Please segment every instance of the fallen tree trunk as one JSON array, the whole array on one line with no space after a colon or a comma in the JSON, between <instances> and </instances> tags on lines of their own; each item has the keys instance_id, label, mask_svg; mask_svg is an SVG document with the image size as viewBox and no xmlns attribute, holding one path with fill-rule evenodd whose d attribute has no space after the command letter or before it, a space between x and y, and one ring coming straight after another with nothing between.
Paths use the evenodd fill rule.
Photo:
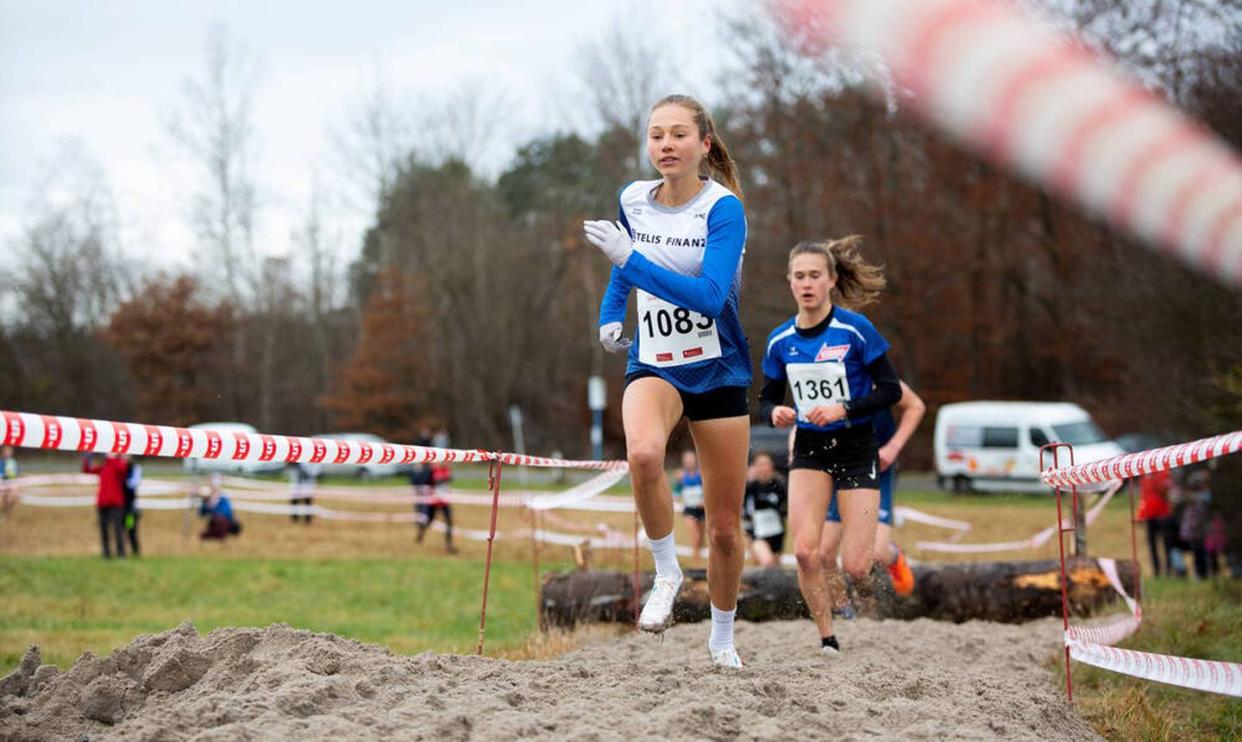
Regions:
<instances>
[{"instance_id":1,"label":"fallen tree trunk","mask_svg":"<svg viewBox=\"0 0 1242 742\"><path fill-rule=\"evenodd\" d=\"M1058 560L1013 562L940 563L915 566L916 586L913 595L901 599L893 594L886 573L878 568L870 578L873 600L855 600L855 608L864 616L909 620L922 617L955 622L979 620L1013 623L1062 614ZM541 625L562 627L587 622L634 623L636 604L631 573L589 571L550 575L544 580L541 593ZM809 617L793 569L749 569L744 572L738 604L738 618L750 621L790 619ZM1074 559L1067 565L1070 611L1077 616L1088 616L1119 599L1095 559ZM705 570L688 570L674 609L675 621L692 622L708 619L710 612ZM1134 561L1117 561L1122 584L1133 596L1138 573ZM654 575L641 574L641 599L645 599Z\"/></svg>"}]
</instances>

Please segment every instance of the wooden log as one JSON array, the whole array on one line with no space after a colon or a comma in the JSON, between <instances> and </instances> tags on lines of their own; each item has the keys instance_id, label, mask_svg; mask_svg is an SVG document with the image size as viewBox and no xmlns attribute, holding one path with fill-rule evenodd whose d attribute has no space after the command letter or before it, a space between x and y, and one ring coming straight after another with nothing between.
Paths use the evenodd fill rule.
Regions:
<instances>
[{"instance_id":1,"label":"wooden log","mask_svg":"<svg viewBox=\"0 0 1242 742\"><path fill-rule=\"evenodd\" d=\"M869 617L909 620L922 617L955 622L982 620L1013 623L1062 614L1058 560L1010 562L937 563L914 566L917 587L912 595L901 599L893 594L885 571L876 569L871 578L872 600L855 600L855 609ZM541 620L547 625L564 627L586 622L634 623L632 574L590 571L550 575L544 579L541 594ZM775 569L749 569L744 572L738 604L738 618L750 621L808 618L794 569ZM1073 559L1068 565L1070 611L1075 616L1088 616L1119 599L1095 559ZM696 622L711 616L705 570L688 570L673 611L676 622ZM1117 561L1121 582L1133 596L1138 573L1133 561ZM642 574L643 600L652 585L653 573Z\"/></svg>"}]
</instances>

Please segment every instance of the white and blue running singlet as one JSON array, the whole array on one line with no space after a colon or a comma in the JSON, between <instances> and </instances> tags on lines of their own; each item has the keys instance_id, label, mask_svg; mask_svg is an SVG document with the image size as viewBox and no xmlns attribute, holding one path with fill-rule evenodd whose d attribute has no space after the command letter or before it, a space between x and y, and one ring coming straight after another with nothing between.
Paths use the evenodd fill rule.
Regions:
<instances>
[{"instance_id":1,"label":"white and blue running singlet","mask_svg":"<svg viewBox=\"0 0 1242 742\"><path fill-rule=\"evenodd\" d=\"M752 376L748 345L740 323L738 308L741 270L747 229L743 205L736 195L715 181L706 179L698 195L680 207L667 207L656 202L652 195L661 180L635 181L620 193L620 220L634 241L634 250L623 268L614 268L600 308L600 325L624 321L630 287L636 288L638 327L629 354L626 374L650 372L664 379L683 392L700 393L724 386L750 386Z\"/></svg>"},{"instance_id":2,"label":"white and blue running singlet","mask_svg":"<svg viewBox=\"0 0 1242 742\"><path fill-rule=\"evenodd\" d=\"M796 316L781 324L770 334L762 365L764 374L773 380L785 380L791 390L799 428L825 432L870 421L872 416L853 417L836 421L826 426L816 426L806 418L816 406L836 404L859 399L871 391L873 383L865 367L889 350L889 344L864 315L834 305L827 326L815 335L803 335L795 326Z\"/></svg>"}]
</instances>

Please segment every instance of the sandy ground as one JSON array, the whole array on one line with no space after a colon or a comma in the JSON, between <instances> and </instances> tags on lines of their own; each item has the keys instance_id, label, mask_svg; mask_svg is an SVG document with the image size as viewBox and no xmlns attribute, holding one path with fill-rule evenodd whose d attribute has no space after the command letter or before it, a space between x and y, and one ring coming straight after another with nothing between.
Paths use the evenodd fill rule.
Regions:
<instances>
[{"instance_id":1,"label":"sandy ground","mask_svg":"<svg viewBox=\"0 0 1242 742\"><path fill-rule=\"evenodd\" d=\"M711 667L705 648L707 624L675 626L662 639L640 634L589 646L548 661L516 661L430 653L409 657L335 636L282 627L221 629L201 638L190 624L142 638L102 659L86 654L67 672L44 666L32 650L19 669L0 682L0 739L158 740L313 739L418 739L453 740L531 737L601 740L655 739L932 738L1083 739L1096 736L1066 704L1047 665L1057 648L1058 620L1008 626L977 622L955 625L924 620L909 622L852 621L837 628L846 653L835 660L819 656L815 631L809 622L740 623L736 639L747 668L732 672Z\"/></svg>"}]
</instances>

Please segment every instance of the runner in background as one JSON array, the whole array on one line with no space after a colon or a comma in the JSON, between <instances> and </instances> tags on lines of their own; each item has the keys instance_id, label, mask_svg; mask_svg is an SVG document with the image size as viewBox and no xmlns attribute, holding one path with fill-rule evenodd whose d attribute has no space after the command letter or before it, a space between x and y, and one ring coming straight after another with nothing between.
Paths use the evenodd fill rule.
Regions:
<instances>
[{"instance_id":1,"label":"runner in background","mask_svg":"<svg viewBox=\"0 0 1242 742\"><path fill-rule=\"evenodd\" d=\"M295 507L304 506L307 512L291 512L290 519L294 522L302 521L308 525L312 522L312 516L308 509L313 505L313 498L317 480L322 473L322 464L296 462L290 465L289 474L291 487L290 504Z\"/></svg>"},{"instance_id":2,"label":"runner in background","mask_svg":"<svg viewBox=\"0 0 1242 742\"><path fill-rule=\"evenodd\" d=\"M437 513L441 513L446 526L445 543L448 554L456 554L457 550L453 543L453 515L451 505L446 498L448 487L452 480L452 470L447 464L436 463L434 464L416 464L410 473L410 481L414 491L415 501L416 543L421 544L426 533ZM427 438L426 443L420 442L416 445L430 445L431 441Z\"/></svg>"},{"instance_id":3,"label":"runner in background","mask_svg":"<svg viewBox=\"0 0 1242 742\"><path fill-rule=\"evenodd\" d=\"M661 632L672 622L673 606L683 580L673 535L672 497L664 465L669 436L682 417L687 417L702 471L708 550L708 583L713 621L708 647L713 663L735 669L743 666L733 644L733 624L744 556L740 521L749 447L748 389L752 379L749 350L739 317L739 286L747 228L737 169L708 112L689 96L675 95L658 100L650 113L645 134L648 158L662 178L631 183L621 191L619 221L584 222L585 238L605 253L614 266L600 310L599 340L611 352L629 351L622 411L634 497L656 563L655 583L638 619L641 630ZM622 337L627 301L632 288L637 288L637 343Z\"/></svg>"},{"instance_id":4,"label":"runner in background","mask_svg":"<svg viewBox=\"0 0 1242 742\"><path fill-rule=\"evenodd\" d=\"M682 468L677 472L673 488L674 496L681 501L683 508L683 522L690 538L692 552L692 561L697 562L701 559L704 537L705 511L703 505L703 496L702 475L699 470L697 456L693 450L687 450L682 453Z\"/></svg>"},{"instance_id":5,"label":"runner in background","mask_svg":"<svg viewBox=\"0 0 1242 742\"><path fill-rule=\"evenodd\" d=\"M902 398L892 407L877 414L873 420L878 446L878 454L881 471L879 479L880 497L874 552L875 562L886 566L896 594L906 597L913 592L915 583L914 576L900 548L892 540L892 530L894 526L894 500L898 470L897 459L906 444L917 428L926 410L925 403L909 386L901 382ZM825 568L830 574L830 586L834 589L834 606L846 615L852 613L852 607L848 607L843 585L831 576L835 572L842 531L837 492L834 488L821 543L821 555Z\"/></svg>"},{"instance_id":6,"label":"runner in background","mask_svg":"<svg viewBox=\"0 0 1242 742\"><path fill-rule=\"evenodd\" d=\"M820 552L828 503L834 487L838 488L843 527L841 541L842 565L865 598L873 555L880 495L878 446L872 423L873 416L899 401L902 386L887 356L889 345L865 316L845 307L864 307L876 300L885 283L881 269L866 263L859 254L861 237L855 236L828 242L801 242L790 251L789 284L798 308L797 313L770 333L763 362L764 383L760 396L761 417L777 427L796 425L789 488L789 520L798 566L799 585L820 635L822 653L831 657L841 651L832 626L830 589ZM792 390L793 406L784 405L787 387Z\"/></svg>"},{"instance_id":7,"label":"runner in background","mask_svg":"<svg viewBox=\"0 0 1242 742\"><path fill-rule=\"evenodd\" d=\"M769 454L761 452L754 455L751 468L751 479L747 483L744 501L744 516L752 555L760 567L779 567L785 539L785 518L788 508L786 483L776 472L773 460Z\"/></svg>"}]
</instances>

